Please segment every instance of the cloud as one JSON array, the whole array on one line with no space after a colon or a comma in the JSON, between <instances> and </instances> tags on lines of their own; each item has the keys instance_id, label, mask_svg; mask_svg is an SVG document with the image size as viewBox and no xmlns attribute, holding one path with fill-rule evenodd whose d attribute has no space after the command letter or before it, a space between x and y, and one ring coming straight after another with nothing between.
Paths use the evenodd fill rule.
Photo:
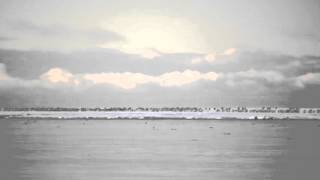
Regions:
<instances>
[{"instance_id":1,"label":"cloud","mask_svg":"<svg viewBox=\"0 0 320 180\"><path fill-rule=\"evenodd\" d=\"M184 18L162 15L138 13L130 13L126 15L121 15L110 18L108 20L101 22L101 28L118 33L126 39L126 41L118 42L109 42L101 43L100 47L107 48L113 48L125 53L139 55L146 58L145 51L152 49L162 53L204 53L209 51L210 47L207 41L203 36L200 29L196 23ZM146 56L151 60L154 56Z\"/></svg>"},{"instance_id":2,"label":"cloud","mask_svg":"<svg viewBox=\"0 0 320 180\"><path fill-rule=\"evenodd\" d=\"M0 36L0 42L2 42L14 40L13 38L8 37L4 36Z\"/></svg>"},{"instance_id":3,"label":"cloud","mask_svg":"<svg viewBox=\"0 0 320 180\"><path fill-rule=\"evenodd\" d=\"M8 29L7 34L13 37L17 37L16 41L8 43L4 47L18 49L50 50L68 51L73 50L85 49L92 48L96 48L98 44L106 42L120 42L125 40L124 37L112 31L107 30L96 27L81 27L73 26L62 24L44 24L46 23L39 24L29 21L21 20L16 21L10 21L7 23Z\"/></svg>"},{"instance_id":4,"label":"cloud","mask_svg":"<svg viewBox=\"0 0 320 180\"><path fill-rule=\"evenodd\" d=\"M307 30L306 29L302 29L292 28L287 31L282 32L283 36L286 36L291 39L296 41L298 43L304 43L302 44L310 43L308 44L309 46L307 47L317 47L320 41L319 27L314 27Z\"/></svg>"},{"instance_id":5,"label":"cloud","mask_svg":"<svg viewBox=\"0 0 320 180\"><path fill-rule=\"evenodd\" d=\"M49 25L44 26L38 25L32 22L28 21L20 20L16 20L18 21L13 21L9 23L10 26L14 31L23 32L35 33L41 35L55 35L60 34L60 33L65 31L65 28L58 27L57 25L53 25L47 26Z\"/></svg>"},{"instance_id":6,"label":"cloud","mask_svg":"<svg viewBox=\"0 0 320 180\"><path fill-rule=\"evenodd\" d=\"M254 69L251 69L247 71L243 71L232 73L228 73L224 76L228 79L236 80L243 79L253 79L264 80L270 83L280 83L287 79L286 78L284 75L279 72L275 71L258 71Z\"/></svg>"},{"instance_id":7,"label":"cloud","mask_svg":"<svg viewBox=\"0 0 320 180\"><path fill-rule=\"evenodd\" d=\"M40 78L40 79L45 80L51 83L72 83L77 84L79 83L75 78L72 73L69 72L65 70L58 68L52 68L47 72L41 75Z\"/></svg>"},{"instance_id":8,"label":"cloud","mask_svg":"<svg viewBox=\"0 0 320 180\"><path fill-rule=\"evenodd\" d=\"M148 59L153 59L161 56L163 54L158 51L154 49L141 49L139 53L141 57Z\"/></svg>"},{"instance_id":9,"label":"cloud","mask_svg":"<svg viewBox=\"0 0 320 180\"><path fill-rule=\"evenodd\" d=\"M226 57L231 56L235 54L237 50L236 48L228 48L230 49L226 49L223 53L210 53L200 56L196 57L191 60L191 64L198 64L206 62L208 63L212 63L214 62L226 60Z\"/></svg>"},{"instance_id":10,"label":"cloud","mask_svg":"<svg viewBox=\"0 0 320 180\"><path fill-rule=\"evenodd\" d=\"M178 71L183 71L186 69L192 69L201 72L212 72L223 73L248 71L251 69L258 71L276 71L281 73L287 77L293 77L302 75L311 72L320 72L320 57L316 56L304 56L298 57L279 54L272 52L265 52L261 51L253 52L239 52L235 55L222 57L212 63L201 63L194 65L190 63L190 59L197 58L202 59L199 54L163 54L155 60L146 61L142 57L126 54L108 49L101 49L86 51L75 51L71 53L63 53L59 52L6 50L0 49L0 63L6 64L8 73L14 76L29 79L33 79L44 73L50 69L56 67L69 70L70 72L77 73L115 72L138 72L151 75L159 75L167 72ZM26 67L33 67L31 68L24 68Z\"/></svg>"},{"instance_id":11,"label":"cloud","mask_svg":"<svg viewBox=\"0 0 320 180\"><path fill-rule=\"evenodd\" d=\"M6 71L6 68L4 64L0 63L0 82L1 80L5 80L9 79L9 77Z\"/></svg>"},{"instance_id":12,"label":"cloud","mask_svg":"<svg viewBox=\"0 0 320 180\"><path fill-rule=\"evenodd\" d=\"M6 50L0 49L0 63L6 64L8 73L14 76L29 79L37 78L41 74L45 73L49 69L56 67L69 70L74 73L118 72L138 72L151 75L159 75L167 72L178 71L183 71L186 69L192 69L201 72L212 72L223 73L247 71L251 69L258 71L275 71L280 72L287 77L293 77L302 75L309 72L320 72L320 57L316 56L304 56L298 57L269 52L258 51L254 52L247 52L239 51L235 54L231 56L226 56L218 57L217 60L211 63L205 63L191 64L189 60L198 58L201 62L203 55L189 53L169 54L161 54L161 56L147 61L143 58L139 56L130 54L125 54L118 51L107 49L96 49L84 51L75 51L71 53L66 53L50 51L30 51ZM31 68L24 68L26 67L33 67Z\"/></svg>"},{"instance_id":13,"label":"cloud","mask_svg":"<svg viewBox=\"0 0 320 180\"><path fill-rule=\"evenodd\" d=\"M19 20L21 21L14 21L10 23L11 27L13 31L17 31L23 33L30 33L42 36L64 37L73 36L75 37L84 36L87 38L89 38L102 41L123 40L123 37L114 32L102 29L97 27L95 28L82 28L72 27L60 24L37 24L29 21L25 21Z\"/></svg>"},{"instance_id":14,"label":"cloud","mask_svg":"<svg viewBox=\"0 0 320 180\"><path fill-rule=\"evenodd\" d=\"M151 60L145 60L145 58L135 55L122 53L118 51L107 49L93 49L85 51L62 52L48 51L32 51L10 50L6 50L0 49L0 63L6 64L8 72L11 75L27 79L31 79L38 78L39 75L44 73L49 69L56 67L60 67L62 69L66 69L74 73L85 73L108 72L139 72L151 75L157 75L173 71L183 71L186 69L191 69L191 65L188 62L195 54L163 54L155 59ZM206 70L204 71L199 68L192 67L195 70L205 72L211 70ZM31 68L24 68L26 67L33 67Z\"/></svg>"},{"instance_id":15,"label":"cloud","mask_svg":"<svg viewBox=\"0 0 320 180\"><path fill-rule=\"evenodd\" d=\"M306 85L315 85L320 84L320 73L307 73L299 76L287 77L279 71L258 71L254 69L251 69L247 71L243 71L228 73L220 73L212 72L202 73L198 71L190 70L168 72L158 75L149 75L141 73L123 72L122 73L116 72L112 72L73 74L66 70L59 68L52 68L40 76L40 80L44 81L52 85L60 85L62 84L74 86L83 85L83 86L92 85L110 85L128 90L133 89L140 85L151 84L155 84L162 87L178 87L193 83L201 80L210 81L217 81L225 83L228 87L251 87L255 86L258 88L265 87L267 88L272 87L285 88L289 91L296 88L305 88ZM6 74L5 70L1 70L0 77L4 80L11 78Z\"/></svg>"},{"instance_id":16,"label":"cloud","mask_svg":"<svg viewBox=\"0 0 320 180\"><path fill-rule=\"evenodd\" d=\"M288 77L284 76L281 72L275 71L258 71L254 69L249 69L251 70L228 73L224 74L222 78L226 85L232 88L239 87L243 87L248 89L253 88L255 88L255 90L261 89L263 91L274 88L278 90L283 89L283 88L288 91L292 91L294 89L293 86L293 81Z\"/></svg>"},{"instance_id":17,"label":"cloud","mask_svg":"<svg viewBox=\"0 0 320 180\"><path fill-rule=\"evenodd\" d=\"M74 84L78 85L81 82L89 82L95 84L107 84L111 85L125 89L131 89L135 88L139 85L146 84L150 83L157 84L164 87L181 86L195 82L201 80L215 81L219 75L213 72L203 73L197 72L199 71L186 70L182 72L177 71L173 72L165 73L161 75L157 76L153 76L140 73L133 73L129 72L119 73L94 73L78 74L74 75L67 71L59 68L54 68L40 76L42 80L55 84L57 83Z\"/></svg>"},{"instance_id":18,"label":"cloud","mask_svg":"<svg viewBox=\"0 0 320 180\"><path fill-rule=\"evenodd\" d=\"M212 62L216 60L216 58L217 54L213 53L208 53L210 54L205 55L204 60L206 60L208 62Z\"/></svg>"},{"instance_id":19,"label":"cloud","mask_svg":"<svg viewBox=\"0 0 320 180\"><path fill-rule=\"evenodd\" d=\"M162 86L181 86L187 84L189 84L193 82L201 80L216 81L219 76L218 74L214 72L203 73L197 72L199 71L186 70L182 72L179 72L177 71L163 74L157 77L156 78L156 82L157 82Z\"/></svg>"},{"instance_id":20,"label":"cloud","mask_svg":"<svg viewBox=\"0 0 320 180\"><path fill-rule=\"evenodd\" d=\"M320 68L319 63L320 58L316 56L306 56L298 57L266 52L241 52L229 60L222 63L201 63L196 66L190 64L191 57L197 57L199 54L164 54L156 60L146 61L139 56L124 54L120 52L108 50L87 51L67 53L32 51L0 50L1 75L0 86L0 100L9 104L19 104L22 100L27 104L36 101L40 104L44 104L56 101L56 105L63 104L70 104L77 105L77 102L90 105L98 104L127 105L128 101L133 104L162 105L168 104L173 105L218 105L267 105L286 105L291 102L288 98L298 90L307 100L309 95L301 92L309 92L309 88L320 89L319 76ZM300 98L296 103L309 104ZM53 94L58 95L58 99L50 98ZM138 99L143 97L143 101Z\"/></svg>"},{"instance_id":21,"label":"cloud","mask_svg":"<svg viewBox=\"0 0 320 180\"><path fill-rule=\"evenodd\" d=\"M154 77L139 73L136 73L127 72L123 73L105 73L87 74L83 75L83 79L91 82L95 84L107 84L112 85L125 89L131 89L136 88L137 85L153 82L154 78Z\"/></svg>"},{"instance_id":22,"label":"cloud","mask_svg":"<svg viewBox=\"0 0 320 180\"><path fill-rule=\"evenodd\" d=\"M295 78L296 82L295 80L297 86L300 87L305 87L307 85L320 85L320 73L307 73L305 74L304 74Z\"/></svg>"},{"instance_id":23,"label":"cloud","mask_svg":"<svg viewBox=\"0 0 320 180\"><path fill-rule=\"evenodd\" d=\"M223 52L223 55L228 56L235 54L237 50L236 48L230 48L226 50Z\"/></svg>"},{"instance_id":24,"label":"cloud","mask_svg":"<svg viewBox=\"0 0 320 180\"><path fill-rule=\"evenodd\" d=\"M285 54L281 54L276 52L258 51L241 51L236 54L229 59L225 61L218 61L222 63L207 63L199 64L194 67L200 68L204 71L209 69L216 72L234 72L247 71L251 69L254 69L258 71L276 71L281 73L287 77L293 77L302 75L309 72L320 72L320 56L293 56Z\"/></svg>"}]
</instances>

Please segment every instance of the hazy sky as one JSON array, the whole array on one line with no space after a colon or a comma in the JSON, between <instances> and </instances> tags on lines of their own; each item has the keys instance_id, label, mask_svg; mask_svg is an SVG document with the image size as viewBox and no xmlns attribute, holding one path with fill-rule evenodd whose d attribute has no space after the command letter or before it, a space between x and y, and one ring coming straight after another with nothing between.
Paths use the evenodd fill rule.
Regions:
<instances>
[{"instance_id":1,"label":"hazy sky","mask_svg":"<svg viewBox=\"0 0 320 180\"><path fill-rule=\"evenodd\" d=\"M254 106L261 105L306 106L320 106L320 32L320 0L240 0L236 1L226 0L222 1L214 0L116 0L68 0L64 1L44 0L0 1L0 106L205 106L238 105Z\"/></svg>"}]
</instances>

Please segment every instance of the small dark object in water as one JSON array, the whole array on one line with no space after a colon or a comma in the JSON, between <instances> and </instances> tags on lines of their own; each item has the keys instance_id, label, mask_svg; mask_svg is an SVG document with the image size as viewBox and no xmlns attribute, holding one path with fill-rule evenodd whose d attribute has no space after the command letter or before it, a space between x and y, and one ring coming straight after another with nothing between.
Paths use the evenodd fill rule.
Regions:
<instances>
[{"instance_id":1,"label":"small dark object in water","mask_svg":"<svg viewBox=\"0 0 320 180\"><path fill-rule=\"evenodd\" d=\"M231 135L231 133L229 132L225 132L224 135Z\"/></svg>"},{"instance_id":2,"label":"small dark object in water","mask_svg":"<svg viewBox=\"0 0 320 180\"><path fill-rule=\"evenodd\" d=\"M213 127L212 126L208 127L212 129Z\"/></svg>"},{"instance_id":3,"label":"small dark object in water","mask_svg":"<svg viewBox=\"0 0 320 180\"><path fill-rule=\"evenodd\" d=\"M171 129L172 131L176 131L178 129L172 128Z\"/></svg>"}]
</instances>

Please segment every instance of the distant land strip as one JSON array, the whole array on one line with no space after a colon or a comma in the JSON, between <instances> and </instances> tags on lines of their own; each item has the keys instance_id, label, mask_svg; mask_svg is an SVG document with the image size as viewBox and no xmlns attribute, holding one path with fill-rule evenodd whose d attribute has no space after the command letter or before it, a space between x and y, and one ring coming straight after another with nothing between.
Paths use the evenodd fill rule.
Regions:
<instances>
[{"instance_id":1,"label":"distant land strip","mask_svg":"<svg viewBox=\"0 0 320 180\"><path fill-rule=\"evenodd\" d=\"M268 106L264 107L159 107L135 107L137 108L129 107L96 107L92 108L78 107L79 108L71 107L73 108L65 107L32 107L28 108L22 107L24 108L6 107L0 108L0 111L73 111L80 112L85 111L89 111L122 112L224 112L259 113L301 113L320 114L320 108L308 108L286 107L271 107Z\"/></svg>"},{"instance_id":2,"label":"distant land strip","mask_svg":"<svg viewBox=\"0 0 320 180\"><path fill-rule=\"evenodd\" d=\"M1 108L0 114L0 118L4 119L13 118L19 119L23 118L40 119L143 119L147 120L162 119L169 119L173 120L180 119L233 119L261 119L265 120L284 119L320 119L320 108L302 108L266 107L252 108L240 107L228 108L224 107L216 108L209 108L175 107L171 108L167 107L161 108L114 108L116 107L110 108L46 108L42 107L40 108Z\"/></svg>"}]
</instances>

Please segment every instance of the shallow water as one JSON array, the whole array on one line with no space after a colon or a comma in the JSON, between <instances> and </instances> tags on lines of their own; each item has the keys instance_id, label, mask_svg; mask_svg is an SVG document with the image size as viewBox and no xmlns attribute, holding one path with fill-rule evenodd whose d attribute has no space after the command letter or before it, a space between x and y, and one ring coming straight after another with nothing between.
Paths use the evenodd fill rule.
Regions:
<instances>
[{"instance_id":1,"label":"shallow water","mask_svg":"<svg viewBox=\"0 0 320 180\"><path fill-rule=\"evenodd\" d=\"M194 179L242 180L271 179L318 179L320 170L320 121L305 120L278 120L274 121L234 120L52 120L0 119L0 179L60 180L69 179L84 180L141 179L179 179L183 180Z\"/></svg>"}]
</instances>

